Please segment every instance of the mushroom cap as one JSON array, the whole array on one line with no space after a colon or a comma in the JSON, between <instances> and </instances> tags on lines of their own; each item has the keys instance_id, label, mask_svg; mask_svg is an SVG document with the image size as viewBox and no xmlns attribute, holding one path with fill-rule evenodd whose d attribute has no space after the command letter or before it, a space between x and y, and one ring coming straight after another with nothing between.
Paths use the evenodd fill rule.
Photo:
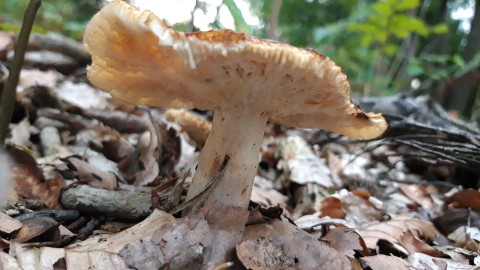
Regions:
<instances>
[{"instance_id":1,"label":"mushroom cap","mask_svg":"<svg viewBox=\"0 0 480 270\"><path fill-rule=\"evenodd\" d=\"M301 49L282 43L264 40L229 30L188 33L177 32L172 29L150 11L140 11L122 1L113 1L96 14L88 24L84 36L85 49L92 55L92 64L88 69L88 78L97 87L111 93L113 97L132 103L154 106L182 108L249 110L259 114L266 114L272 121L289 126L308 128L322 128L358 139L368 139L381 135L388 125L380 114L366 113L349 99L350 86L346 76L336 64L327 57L310 49Z\"/></svg>"}]
</instances>

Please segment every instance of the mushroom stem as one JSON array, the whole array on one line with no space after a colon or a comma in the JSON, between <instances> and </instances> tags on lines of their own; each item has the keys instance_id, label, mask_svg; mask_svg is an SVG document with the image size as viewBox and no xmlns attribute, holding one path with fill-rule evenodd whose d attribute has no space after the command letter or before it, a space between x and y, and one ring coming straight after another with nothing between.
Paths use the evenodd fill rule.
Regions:
<instances>
[{"instance_id":1,"label":"mushroom stem","mask_svg":"<svg viewBox=\"0 0 480 270\"><path fill-rule=\"evenodd\" d=\"M199 157L199 164L191 185L187 194L187 200L191 199L203 189L213 177L221 165L223 159L226 155L230 157L229 163L226 167L222 178L206 199L204 204L207 204L215 202L222 206L228 206L239 207L246 209L248 206L253 185L253 180L257 171L259 157L259 153L268 116L254 110L242 109L229 109L216 110L214 116L211 130L204 147Z\"/></svg>"}]
</instances>

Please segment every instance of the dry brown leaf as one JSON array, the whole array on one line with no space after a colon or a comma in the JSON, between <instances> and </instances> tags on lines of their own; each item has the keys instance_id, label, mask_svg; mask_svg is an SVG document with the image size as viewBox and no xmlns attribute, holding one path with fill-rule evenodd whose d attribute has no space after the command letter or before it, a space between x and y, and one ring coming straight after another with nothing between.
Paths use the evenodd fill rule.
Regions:
<instances>
[{"instance_id":1,"label":"dry brown leaf","mask_svg":"<svg viewBox=\"0 0 480 270\"><path fill-rule=\"evenodd\" d=\"M335 173L339 175L342 174L343 168L344 170L345 165L342 161L341 157L335 153L332 149L328 148L329 149L325 149L326 155L326 162L330 170Z\"/></svg>"},{"instance_id":2,"label":"dry brown leaf","mask_svg":"<svg viewBox=\"0 0 480 270\"><path fill-rule=\"evenodd\" d=\"M149 241L154 233L160 228L165 227L174 227L177 223L174 217L164 212L155 210L148 218L134 226L126 230L116 234L106 235L99 235L78 243L73 244L65 249L53 249L57 252L64 255L57 257L64 259L66 264L66 269L129 269L123 258L117 254L127 246L133 243L139 243ZM23 249L23 253L17 254L17 258L19 257L26 263L21 266L35 265L36 262L25 260L23 257L29 258L34 249ZM42 254L53 251L44 248L36 250L37 255L43 258ZM37 269L52 269L54 261L48 263L42 264L43 268ZM48 253L44 257L49 256Z\"/></svg>"},{"instance_id":3,"label":"dry brown leaf","mask_svg":"<svg viewBox=\"0 0 480 270\"><path fill-rule=\"evenodd\" d=\"M242 263L250 265L255 264L257 268L253 269L265 269L261 267L268 267L265 262L270 262L274 265L278 265L279 261L285 262L285 266L292 265L294 269L352 269L351 263L343 253L337 251L325 243L320 241L291 224L287 221L277 219L267 223L251 225L247 226L242 240L249 242L243 245L237 245L237 255L241 255L240 259ZM257 250L247 249L254 246ZM274 256L281 256L278 259ZM261 260L262 257L266 259Z\"/></svg>"},{"instance_id":4,"label":"dry brown leaf","mask_svg":"<svg viewBox=\"0 0 480 270\"><path fill-rule=\"evenodd\" d=\"M325 160L316 155L304 139L299 136L289 136L280 143L283 160L278 164L284 164L282 167L289 176L290 180L299 184L316 183L325 187L330 188L339 186L341 183L337 182L336 178L331 176L331 172L327 166Z\"/></svg>"},{"instance_id":5,"label":"dry brown leaf","mask_svg":"<svg viewBox=\"0 0 480 270\"><path fill-rule=\"evenodd\" d=\"M342 202L340 199L333 197L328 197L324 199L323 198L321 205L321 217L340 218L344 218L346 214L345 213L343 209Z\"/></svg>"},{"instance_id":6,"label":"dry brown leaf","mask_svg":"<svg viewBox=\"0 0 480 270\"><path fill-rule=\"evenodd\" d=\"M175 269L201 269L206 259L206 252L212 244L212 240L213 236L210 227L207 222L203 217L193 215L179 221L175 227L170 227L164 226L155 232L152 237L151 241L136 243L127 246L118 253L126 260L127 264L137 269L158 269L162 268ZM139 256L146 258L139 261Z\"/></svg>"},{"instance_id":7,"label":"dry brown leaf","mask_svg":"<svg viewBox=\"0 0 480 270\"><path fill-rule=\"evenodd\" d=\"M175 177L175 172L174 168L178 161L180 149L180 143L175 131L172 129L167 129L166 125L158 121L156 121L152 114L148 132L144 133L139 143L138 150L140 154L139 158L142 164L144 169L135 173L135 177L134 186L145 186L154 182L159 176L162 178L168 178Z\"/></svg>"},{"instance_id":8,"label":"dry brown leaf","mask_svg":"<svg viewBox=\"0 0 480 270\"><path fill-rule=\"evenodd\" d=\"M106 235L99 235L88 239L79 243L75 243L65 249L69 251L76 252L83 252L87 253L96 250L101 250L106 252L117 253L130 243L134 241L141 240L145 241L150 240L155 231L162 226L175 226L177 223L173 216L162 211L154 210L151 215L141 222L131 227L126 230L116 234Z\"/></svg>"},{"instance_id":9,"label":"dry brown leaf","mask_svg":"<svg viewBox=\"0 0 480 270\"><path fill-rule=\"evenodd\" d=\"M102 250L93 250L89 252L80 253L74 252L67 252L65 258L66 268L69 269L131 269L124 261L119 255L106 252Z\"/></svg>"},{"instance_id":10,"label":"dry brown leaf","mask_svg":"<svg viewBox=\"0 0 480 270\"><path fill-rule=\"evenodd\" d=\"M12 49L14 44L14 37L11 33L3 32L4 31L0 32L0 58L2 61L6 57L7 51Z\"/></svg>"},{"instance_id":11,"label":"dry brown leaf","mask_svg":"<svg viewBox=\"0 0 480 270\"><path fill-rule=\"evenodd\" d=\"M456 193L451 196L446 198L444 202L446 206L451 205L456 208L470 208L478 212L480 212L480 191L476 190L469 189L465 190L462 190Z\"/></svg>"},{"instance_id":12,"label":"dry brown leaf","mask_svg":"<svg viewBox=\"0 0 480 270\"><path fill-rule=\"evenodd\" d=\"M31 125L29 120L27 117L18 123L13 124L15 123L10 124L10 137L8 138L8 142L13 145L18 145L24 147L30 147L32 144L30 140L31 132Z\"/></svg>"},{"instance_id":13,"label":"dry brown leaf","mask_svg":"<svg viewBox=\"0 0 480 270\"><path fill-rule=\"evenodd\" d=\"M442 252L436 249L419 239L409 230L408 230L404 232L404 233L401 237L401 245L410 253L416 253L414 252L423 253L429 255L429 256L443 258L448 257L447 255Z\"/></svg>"},{"instance_id":14,"label":"dry brown leaf","mask_svg":"<svg viewBox=\"0 0 480 270\"><path fill-rule=\"evenodd\" d=\"M327 189L315 183L308 183L304 185L297 188L293 194L293 198L295 207L292 212L291 216L294 220L302 216L310 214L319 211L322 206L322 202L326 195L324 195L329 193Z\"/></svg>"},{"instance_id":15,"label":"dry brown leaf","mask_svg":"<svg viewBox=\"0 0 480 270\"><path fill-rule=\"evenodd\" d=\"M192 266L196 270L198 265L205 265L212 261L216 255L214 249L225 250L224 239L226 230L238 230L238 226L243 227L239 212L232 212L230 216L228 212L210 217L203 218L202 211L186 218L177 220L169 214L155 210L152 215L142 222L118 234L93 237L80 243L73 244L71 248L65 248L67 269L85 269L92 266L99 267L95 264L94 255L98 259L119 261L125 265L124 261L133 266L143 269L151 269L146 267L164 265L173 269L191 269L183 266ZM100 269L126 269L126 265L122 268L113 268L113 262L108 262L112 264Z\"/></svg>"},{"instance_id":16,"label":"dry brown leaf","mask_svg":"<svg viewBox=\"0 0 480 270\"><path fill-rule=\"evenodd\" d=\"M432 257L428 255L421 253L413 253L408 256L408 262L416 269L422 269L435 270L439 269L444 270L450 269L461 270L468 270L479 269L467 263L458 262L450 259Z\"/></svg>"},{"instance_id":17,"label":"dry brown leaf","mask_svg":"<svg viewBox=\"0 0 480 270\"><path fill-rule=\"evenodd\" d=\"M391 220L380 222L372 222L366 223L359 227L358 230L359 234L363 237L368 248L375 249L378 240L383 239L393 243L400 243L404 231L411 230L416 235L429 241L433 241L438 233L437 231L431 222L405 216L398 215L396 216L392 216Z\"/></svg>"},{"instance_id":18,"label":"dry brown leaf","mask_svg":"<svg viewBox=\"0 0 480 270\"><path fill-rule=\"evenodd\" d=\"M15 257L8 254L4 252L0 252L0 269L17 270L24 270L19 265Z\"/></svg>"},{"instance_id":19,"label":"dry brown leaf","mask_svg":"<svg viewBox=\"0 0 480 270\"><path fill-rule=\"evenodd\" d=\"M433 203L432 199L425 186L417 184L408 185L406 184L400 184L399 188L406 196L418 204L422 207L426 209L432 208L433 207Z\"/></svg>"},{"instance_id":20,"label":"dry brown leaf","mask_svg":"<svg viewBox=\"0 0 480 270\"><path fill-rule=\"evenodd\" d=\"M251 200L255 202L263 204L265 206L279 206L286 210L287 207L288 197L282 194L275 189L271 188L266 188L256 184L253 187L252 191Z\"/></svg>"},{"instance_id":21,"label":"dry brown leaf","mask_svg":"<svg viewBox=\"0 0 480 270\"><path fill-rule=\"evenodd\" d=\"M12 162L11 172L12 178L15 184L15 190L19 196L21 196L27 199L37 199L41 201L50 208L57 209L61 208L58 200L64 183L63 178L58 178L46 180L44 178L41 169L39 169L34 158L28 153L15 147L9 147L7 152Z\"/></svg>"},{"instance_id":22,"label":"dry brown leaf","mask_svg":"<svg viewBox=\"0 0 480 270\"><path fill-rule=\"evenodd\" d=\"M446 235L451 233L460 227L470 223L471 226L480 227L480 213L475 211L470 211L469 209L461 208L451 208L453 209L448 209L441 215L433 219L433 222L439 231Z\"/></svg>"},{"instance_id":23,"label":"dry brown leaf","mask_svg":"<svg viewBox=\"0 0 480 270\"><path fill-rule=\"evenodd\" d=\"M166 259L164 254L162 252L162 247L159 245L148 240L146 241L138 240L140 241L133 241L122 250L119 253L129 267L134 267L134 269L161 269L166 264L166 260L170 259L170 256ZM198 269L200 265L188 265L192 267L197 266ZM165 243L168 244L172 244L176 242L175 240L173 243ZM204 258L200 258L200 262L201 260ZM179 253L182 251L180 249ZM187 265L182 265L185 267Z\"/></svg>"},{"instance_id":24,"label":"dry brown leaf","mask_svg":"<svg viewBox=\"0 0 480 270\"><path fill-rule=\"evenodd\" d=\"M143 148L143 150L139 150L140 154L138 158L142 165L144 169L136 172L135 177L134 186L145 186L153 182L159 175L160 171L158 161L158 150L159 146L158 135L152 123L151 125L150 123L149 132L145 132L142 136L140 140L139 147ZM143 141L144 145L140 146Z\"/></svg>"},{"instance_id":25,"label":"dry brown leaf","mask_svg":"<svg viewBox=\"0 0 480 270\"><path fill-rule=\"evenodd\" d=\"M343 227L347 226L347 222L343 219L333 219L329 217L321 218L320 217L320 212L316 212L316 213L310 215L306 215L294 220L295 224L300 228L304 230L309 231L313 229L319 229L320 227L325 225L328 226L332 225L338 227Z\"/></svg>"},{"instance_id":26,"label":"dry brown leaf","mask_svg":"<svg viewBox=\"0 0 480 270\"><path fill-rule=\"evenodd\" d=\"M61 140L59 132L57 128L50 126L48 126L43 128L40 132L40 140L44 156L50 156L59 154L63 149Z\"/></svg>"},{"instance_id":27,"label":"dry brown leaf","mask_svg":"<svg viewBox=\"0 0 480 270\"><path fill-rule=\"evenodd\" d=\"M387 269L392 270L412 270L412 267L409 262L406 261L400 258L394 256L390 256L379 254L379 255L361 258L360 260L364 261L372 270L383 270Z\"/></svg>"},{"instance_id":28,"label":"dry brown leaf","mask_svg":"<svg viewBox=\"0 0 480 270\"><path fill-rule=\"evenodd\" d=\"M65 253L64 249L47 247L36 248L32 248L24 247L22 244L13 242L10 248L10 252L17 260L17 262L23 270L48 269L67 269L64 265L63 261L65 257ZM83 269L81 268L74 268L77 269Z\"/></svg>"},{"instance_id":29,"label":"dry brown leaf","mask_svg":"<svg viewBox=\"0 0 480 270\"><path fill-rule=\"evenodd\" d=\"M210 209L205 209L206 213L205 218L207 220L212 232L212 245L206 257L206 261L210 266L233 260L232 256L235 249L236 244L240 242L249 216L249 211L241 208L229 207L219 207L211 204Z\"/></svg>"},{"instance_id":30,"label":"dry brown leaf","mask_svg":"<svg viewBox=\"0 0 480 270\"><path fill-rule=\"evenodd\" d=\"M59 224L53 219L49 217L37 217L33 218L22 220L22 227L13 239L14 241L19 243L34 242L51 242L58 241L60 238Z\"/></svg>"},{"instance_id":31,"label":"dry brown leaf","mask_svg":"<svg viewBox=\"0 0 480 270\"><path fill-rule=\"evenodd\" d=\"M458 228L455 231L448 235L448 238L454 242L456 246L463 247L474 252L480 253L480 230L476 227L472 227L462 226Z\"/></svg>"},{"instance_id":32,"label":"dry brown leaf","mask_svg":"<svg viewBox=\"0 0 480 270\"><path fill-rule=\"evenodd\" d=\"M287 269L295 269L295 260L286 256L281 247L274 244L273 240L261 237L257 239L245 241L238 245L236 249L238 257L246 268L256 270L263 270L276 269L280 270Z\"/></svg>"},{"instance_id":33,"label":"dry brown leaf","mask_svg":"<svg viewBox=\"0 0 480 270\"><path fill-rule=\"evenodd\" d=\"M99 151L107 158L115 162L119 162L120 161L135 151L134 146L124 138L120 136L105 136L101 141L101 145Z\"/></svg>"},{"instance_id":34,"label":"dry brown leaf","mask_svg":"<svg viewBox=\"0 0 480 270\"><path fill-rule=\"evenodd\" d=\"M368 191L356 190L352 190L351 192L352 194L365 200L369 200L371 196L371 195Z\"/></svg>"},{"instance_id":35,"label":"dry brown leaf","mask_svg":"<svg viewBox=\"0 0 480 270\"><path fill-rule=\"evenodd\" d=\"M59 98L83 109L106 109L109 105L108 100L110 97L110 95L93 87L89 84L82 82L76 83L67 80L62 83L55 88L54 89Z\"/></svg>"},{"instance_id":36,"label":"dry brown leaf","mask_svg":"<svg viewBox=\"0 0 480 270\"><path fill-rule=\"evenodd\" d=\"M346 214L345 219L349 222L356 224L363 224L371 221L380 220L383 218L382 210L380 208L381 202L375 198L368 196L364 193L356 192L346 192L345 190L341 190L338 194L340 199L342 202L343 209Z\"/></svg>"},{"instance_id":37,"label":"dry brown leaf","mask_svg":"<svg viewBox=\"0 0 480 270\"><path fill-rule=\"evenodd\" d=\"M1 149L0 150L0 205L0 210L4 208L9 200L12 200L15 195L12 188L13 184L12 176L10 171L11 167L11 162L9 159L7 154Z\"/></svg>"},{"instance_id":38,"label":"dry brown leaf","mask_svg":"<svg viewBox=\"0 0 480 270\"><path fill-rule=\"evenodd\" d=\"M9 235L14 232L18 230L22 227L22 223L19 221L7 215L2 212L0 212L0 232L3 234ZM3 180L2 178L0 181Z\"/></svg>"},{"instance_id":39,"label":"dry brown leaf","mask_svg":"<svg viewBox=\"0 0 480 270\"><path fill-rule=\"evenodd\" d=\"M80 183L87 183L94 187L103 188L109 190L114 190L117 186L117 179L113 173L101 170L85 161L75 156L72 156L64 159L70 169L77 172L77 176Z\"/></svg>"},{"instance_id":40,"label":"dry brown leaf","mask_svg":"<svg viewBox=\"0 0 480 270\"><path fill-rule=\"evenodd\" d=\"M40 85L51 88L55 87L58 81L59 73L53 70L43 71L36 69L22 69L20 76L19 85L20 90L22 90L34 86Z\"/></svg>"},{"instance_id":41,"label":"dry brown leaf","mask_svg":"<svg viewBox=\"0 0 480 270\"><path fill-rule=\"evenodd\" d=\"M344 228L339 227L331 229L327 232L327 234L321 239L328 242L330 246L334 248L338 251L349 255L353 257L356 251L360 251L363 256L369 256L370 252L366 246L364 241L360 235L352 229L344 227Z\"/></svg>"}]
</instances>

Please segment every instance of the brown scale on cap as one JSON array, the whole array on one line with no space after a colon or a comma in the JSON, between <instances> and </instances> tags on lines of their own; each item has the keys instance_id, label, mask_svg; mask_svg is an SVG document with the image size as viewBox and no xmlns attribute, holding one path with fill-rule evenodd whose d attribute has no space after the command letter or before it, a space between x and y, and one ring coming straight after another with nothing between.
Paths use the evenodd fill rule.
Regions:
<instances>
[{"instance_id":1,"label":"brown scale on cap","mask_svg":"<svg viewBox=\"0 0 480 270\"><path fill-rule=\"evenodd\" d=\"M242 41L246 40L246 34L242 33L235 32L231 30L226 29L224 30L217 30L213 31L201 32L185 33L186 36L192 36L201 40L212 42L233 42L233 43Z\"/></svg>"},{"instance_id":2,"label":"brown scale on cap","mask_svg":"<svg viewBox=\"0 0 480 270\"><path fill-rule=\"evenodd\" d=\"M230 159L221 180L210 194L206 202L247 209L258 162L258 156L267 120L294 127L327 129L357 139L370 139L381 135L388 125L380 114L366 113L349 100L350 85L339 67L329 58L313 50L296 48L287 44L259 39L245 34L226 30L192 33L176 32L149 11L141 12L121 1L113 1L92 18L85 31L84 42L86 49L92 56L92 64L88 69L88 77L93 84L120 99L137 104L168 107L209 109L215 111L211 132L199 157L199 164L186 199L192 198L203 189L214 175L224 157L229 155Z\"/></svg>"}]
</instances>

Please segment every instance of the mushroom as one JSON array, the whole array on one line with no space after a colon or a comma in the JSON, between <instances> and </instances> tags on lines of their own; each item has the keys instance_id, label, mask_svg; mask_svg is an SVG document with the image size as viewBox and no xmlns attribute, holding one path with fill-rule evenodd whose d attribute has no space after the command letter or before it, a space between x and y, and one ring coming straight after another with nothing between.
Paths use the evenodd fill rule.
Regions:
<instances>
[{"instance_id":1,"label":"mushroom","mask_svg":"<svg viewBox=\"0 0 480 270\"><path fill-rule=\"evenodd\" d=\"M214 110L212 129L199 158L199 163L187 195L187 200L192 198L203 190L219 169L225 156L231 157L221 178L203 203L244 209L248 207L265 127L268 120L292 127L326 129L357 139L370 139L381 135L388 126L381 114L366 113L349 99L350 88L347 77L331 59L311 49L302 49L278 42L264 40L229 30L188 33L176 32L148 10L143 12L121 1L113 1L98 12L87 25L84 36L85 49L92 55L92 63L88 70L88 78L96 86L125 101L144 105L179 108L197 108L203 110Z\"/></svg>"}]
</instances>

